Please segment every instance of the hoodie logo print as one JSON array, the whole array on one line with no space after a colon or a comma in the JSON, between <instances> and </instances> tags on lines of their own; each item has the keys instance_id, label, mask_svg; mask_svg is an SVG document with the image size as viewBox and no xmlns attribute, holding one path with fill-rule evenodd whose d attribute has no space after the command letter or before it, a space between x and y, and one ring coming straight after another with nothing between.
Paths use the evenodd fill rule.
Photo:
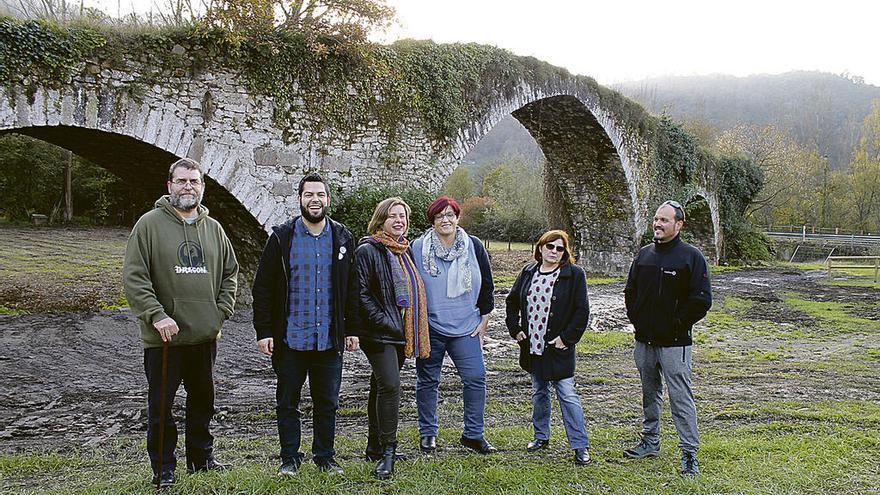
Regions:
<instances>
[{"instance_id":1,"label":"hoodie logo print","mask_svg":"<svg viewBox=\"0 0 880 495\"><path fill-rule=\"evenodd\" d=\"M200 245L193 241L184 241L179 245L178 252L179 266L175 266L175 273L208 273L207 269L204 265L204 257L202 249Z\"/></svg>"}]
</instances>

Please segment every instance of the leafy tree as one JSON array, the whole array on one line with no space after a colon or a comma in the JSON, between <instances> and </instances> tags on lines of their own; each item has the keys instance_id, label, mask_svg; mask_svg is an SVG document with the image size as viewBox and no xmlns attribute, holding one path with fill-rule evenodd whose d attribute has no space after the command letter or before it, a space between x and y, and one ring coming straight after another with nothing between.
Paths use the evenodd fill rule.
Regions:
<instances>
[{"instance_id":1,"label":"leafy tree","mask_svg":"<svg viewBox=\"0 0 880 495\"><path fill-rule=\"evenodd\" d=\"M318 49L330 49L334 44L326 39L318 41L318 37L329 37L340 42L355 43L366 42L369 34L387 28L395 18L395 10L387 4L386 0L210 0L205 17L206 25L213 27L221 27L246 36L254 36L277 27L282 29L300 31L306 34Z\"/></svg>"},{"instance_id":2,"label":"leafy tree","mask_svg":"<svg viewBox=\"0 0 880 495\"><path fill-rule=\"evenodd\" d=\"M31 213L49 214L60 196L62 155L59 148L49 146L42 142L22 135L11 134L0 137L0 208L10 220L26 221Z\"/></svg>"},{"instance_id":3,"label":"leafy tree","mask_svg":"<svg viewBox=\"0 0 880 495\"><path fill-rule=\"evenodd\" d=\"M786 210L795 217L779 218L777 213L784 208L799 202L801 194L813 194L804 190L804 186L811 183L821 172L821 167L824 162L817 152L800 145L787 131L772 125L763 126L747 125L739 125L725 131L719 136L714 146L717 151L727 154L742 154L749 158L763 170L764 182L762 189L747 208L746 214L761 223L765 224L794 222L796 218L805 216L806 212L797 207Z\"/></svg>"},{"instance_id":4,"label":"leafy tree","mask_svg":"<svg viewBox=\"0 0 880 495\"><path fill-rule=\"evenodd\" d=\"M491 205L491 199L487 197L472 197L465 200L461 205L462 211L460 221L460 226L469 232L476 235L475 232L480 229L480 226L485 223L487 213Z\"/></svg>"},{"instance_id":5,"label":"leafy tree","mask_svg":"<svg viewBox=\"0 0 880 495\"><path fill-rule=\"evenodd\" d=\"M495 165L486 175L483 182L482 195L493 199L485 215L486 223L483 227L486 236L501 240L509 240L525 242L531 242L546 228L547 222L544 208L543 179L540 171L536 171L523 161L512 160Z\"/></svg>"},{"instance_id":6,"label":"leafy tree","mask_svg":"<svg viewBox=\"0 0 880 495\"><path fill-rule=\"evenodd\" d=\"M0 213L14 221L27 221L31 213L50 214L55 207L60 205L63 197L65 150L40 140L17 134L8 134L0 138ZM150 206L155 198L146 198L141 190L135 185L130 185L105 169L74 155L70 166L72 202L76 221L100 224L131 224Z\"/></svg>"},{"instance_id":7,"label":"leafy tree","mask_svg":"<svg viewBox=\"0 0 880 495\"><path fill-rule=\"evenodd\" d=\"M851 214L853 227L863 230L880 230L880 99L872 101L872 112L865 117L858 148L855 153L849 171L851 176L849 194L845 196L849 201L851 207L847 209Z\"/></svg>"},{"instance_id":8,"label":"leafy tree","mask_svg":"<svg viewBox=\"0 0 880 495\"><path fill-rule=\"evenodd\" d=\"M442 193L454 198L461 204L470 198L474 196L474 184L466 167L458 167L450 176L447 180L442 189Z\"/></svg>"},{"instance_id":9,"label":"leafy tree","mask_svg":"<svg viewBox=\"0 0 880 495\"><path fill-rule=\"evenodd\" d=\"M407 237L412 240L422 233L428 226L426 211L429 204L435 199L435 195L423 190L398 186L380 187L373 187L365 186L346 193L339 192L333 195L331 216L336 220L346 225L357 239L366 235L368 225L377 204L386 198L397 196L402 198L411 208L411 216L409 220L409 233Z\"/></svg>"}]
</instances>

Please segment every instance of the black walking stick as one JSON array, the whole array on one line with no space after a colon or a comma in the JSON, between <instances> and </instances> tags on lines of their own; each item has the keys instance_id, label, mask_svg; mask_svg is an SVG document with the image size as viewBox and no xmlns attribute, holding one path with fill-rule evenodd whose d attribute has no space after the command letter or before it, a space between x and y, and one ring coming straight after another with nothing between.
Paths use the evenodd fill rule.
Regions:
<instances>
[{"instance_id":1,"label":"black walking stick","mask_svg":"<svg viewBox=\"0 0 880 495\"><path fill-rule=\"evenodd\" d=\"M156 486L157 491L161 491L161 487L164 463L164 439L166 416L167 375L168 361L168 341L163 341L160 389L160 412L159 416L160 420L159 425L159 455L158 459L159 468Z\"/></svg>"}]
</instances>

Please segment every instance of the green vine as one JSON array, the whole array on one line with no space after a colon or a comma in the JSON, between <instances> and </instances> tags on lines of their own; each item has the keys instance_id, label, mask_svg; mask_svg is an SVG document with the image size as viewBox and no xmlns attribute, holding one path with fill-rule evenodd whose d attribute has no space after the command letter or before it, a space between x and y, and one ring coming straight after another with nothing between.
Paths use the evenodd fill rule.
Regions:
<instances>
[{"instance_id":1,"label":"green vine","mask_svg":"<svg viewBox=\"0 0 880 495\"><path fill-rule=\"evenodd\" d=\"M6 81L18 82L28 88L59 88L81 73L97 76L105 69L115 69L137 75L124 89L137 98L154 85L195 79L202 73L217 69L237 74L248 93L272 98L274 120L288 142L297 140L294 129L305 126L316 132L333 129L354 142L360 129L377 126L387 139L386 150L394 150L412 119L419 122L436 149L447 149L459 129L485 115L498 96L510 97L525 83L549 92L573 86L581 96L598 95L601 105L638 138L648 143L650 174L638 188L651 191L650 205L666 199L688 200L698 173L708 172L718 187L726 240L735 244L737 232L743 231L743 211L761 185L760 171L752 163L730 158L715 157L700 149L682 127L667 117L654 118L638 104L584 76L578 76L531 57L518 57L505 50L480 44L436 44L430 41L401 40L391 45L342 45L330 38L309 38L298 32L275 30L244 38L223 30L196 27L150 30L87 25L62 27L41 21L24 21L0 17L0 72ZM308 122L291 122L305 114Z\"/></svg>"},{"instance_id":2,"label":"green vine","mask_svg":"<svg viewBox=\"0 0 880 495\"><path fill-rule=\"evenodd\" d=\"M75 69L85 57L106 43L106 37L91 29L74 27L63 29L43 21L31 20L21 22L6 18L0 18L0 72L6 81L17 81L36 82L51 87L57 87L69 81Z\"/></svg>"}]
</instances>

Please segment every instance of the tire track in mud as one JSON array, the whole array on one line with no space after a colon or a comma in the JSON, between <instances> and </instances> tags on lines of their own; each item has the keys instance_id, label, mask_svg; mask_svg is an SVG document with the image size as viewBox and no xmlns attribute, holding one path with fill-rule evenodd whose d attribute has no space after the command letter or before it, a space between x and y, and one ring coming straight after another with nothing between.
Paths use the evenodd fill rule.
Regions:
<instances>
[{"instance_id":1,"label":"tire track in mud","mask_svg":"<svg viewBox=\"0 0 880 495\"><path fill-rule=\"evenodd\" d=\"M119 437L142 437L145 429L146 383L143 372L143 353L134 316L128 310L116 311L41 313L0 317L0 453L91 446ZM219 346L216 372L217 394L214 431L221 435L248 437L277 435L274 417L275 378L269 359L258 353L248 310L240 310L225 325ZM783 382L774 376L787 370L785 362L752 376L748 382L714 381L712 376L697 376L699 392L717 402L746 400L750 397L801 398L825 389L829 398L861 396L878 385L876 378L822 375L806 376L797 382ZM578 377L592 420L629 425L639 408L629 406L637 401L637 373L631 362L630 349L618 349L600 359L580 358ZM784 291L794 291L832 300L876 303L879 290L833 287L818 285L818 275L779 270L747 270L720 274L713 279L718 309L726 295L769 301ZM505 290L498 290L485 344L488 373L488 400L503 404L526 402L530 389L528 376L516 368L517 347L509 338L503 322ZM366 403L370 369L362 352L345 353L338 431L350 437L366 432ZM592 331L631 331L623 311L622 283L590 286ZM403 371L402 426L416 426L413 360L408 360ZM447 358L441 389L441 403L460 408L461 385ZM487 428L523 421L525 414L518 410L487 418ZM175 415L181 417L185 393L182 386L174 406ZM301 408L308 419L312 404L305 389ZM460 417L443 417L443 427L460 421ZM310 434L310 419L303 422L304 434ZM731 346L750 346L752 342L727 342ZM625 406L629 415L613 417ZM821 383L830 376L836 383Z\"/></svg>"}]
</instances>

